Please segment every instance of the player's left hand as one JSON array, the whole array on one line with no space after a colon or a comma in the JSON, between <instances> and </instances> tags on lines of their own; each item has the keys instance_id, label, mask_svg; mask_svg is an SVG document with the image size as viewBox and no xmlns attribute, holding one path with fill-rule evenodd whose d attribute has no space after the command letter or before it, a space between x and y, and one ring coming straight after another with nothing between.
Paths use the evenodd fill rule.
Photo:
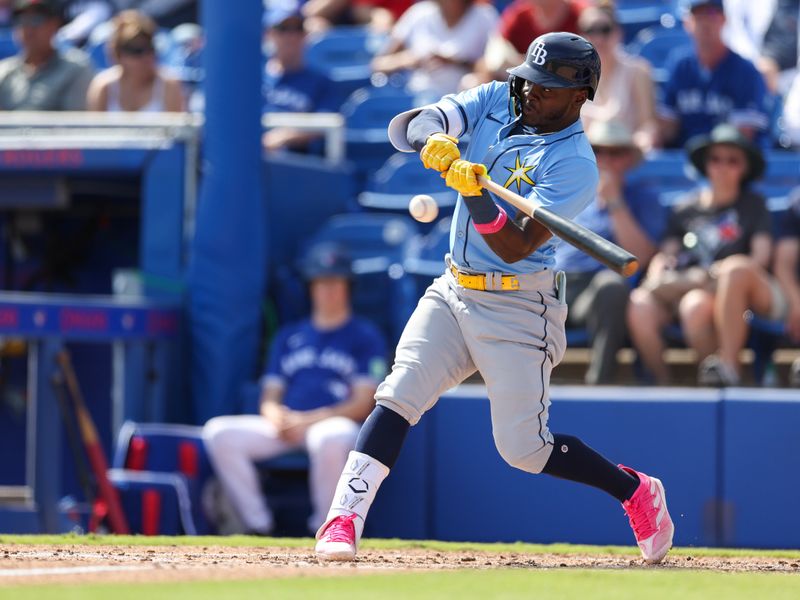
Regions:
<instances>
[{"instance_id":1,"label":"player's left hand","mask_svg":"<svg viewBox=\"0 0 800 600\"><path fill-rule=\"evenodd\" d=\"M477 179L478 175L488 179L488 172L485 165L462 160L454 160L446 173L442 173L442 177L446 179L446 185L459 192L463 196L480 196L482 188Z\"/></svg>"}]
</instances>

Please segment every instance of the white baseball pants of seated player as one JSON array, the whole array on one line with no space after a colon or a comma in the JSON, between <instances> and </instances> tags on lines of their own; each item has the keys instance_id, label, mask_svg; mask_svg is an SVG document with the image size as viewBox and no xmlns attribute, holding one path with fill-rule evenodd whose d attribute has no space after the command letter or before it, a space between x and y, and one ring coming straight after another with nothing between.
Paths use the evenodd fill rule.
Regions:
<instances>
[{"instance_id":1,"label":"white baseball pants of seated player","mask_svg":"<svg viewBox=\"0 0 800 600\"><path fill-rule=\"evenodd\" d=\"M310 465L309 482L312 510L308 523L309 531L314 531L323 523L341 472L346 462L348 454L354 447L361 424L345 417L336 417L323 420L309 427L302 445L291 445L280 439L273 424L260 415L216 416L203 427L203 439L211 462L224 490L246 527L251 531L269 533L274 527L273 516L263 495L255 462L270 459L293 450L304 449L308 452Z\"/></svg>"}]
</instances>

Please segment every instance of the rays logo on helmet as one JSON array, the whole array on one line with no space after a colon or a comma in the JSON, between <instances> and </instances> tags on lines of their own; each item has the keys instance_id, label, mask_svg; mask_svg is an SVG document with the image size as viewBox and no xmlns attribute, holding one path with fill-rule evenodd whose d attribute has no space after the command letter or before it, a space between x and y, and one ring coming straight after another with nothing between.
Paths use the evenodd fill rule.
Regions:
<instances>
[{"instance_id":1,"label":"rays logo on helmet","mask_svg":"<svg viewBox=\"0 0 800 600\"><path fill-rule=\"evenodd\" d=\"M547 53L544 43L538 42L532 45L529 56L529 60L535 64L540 66L545 64Z\"/></svg>"}]
</instances>

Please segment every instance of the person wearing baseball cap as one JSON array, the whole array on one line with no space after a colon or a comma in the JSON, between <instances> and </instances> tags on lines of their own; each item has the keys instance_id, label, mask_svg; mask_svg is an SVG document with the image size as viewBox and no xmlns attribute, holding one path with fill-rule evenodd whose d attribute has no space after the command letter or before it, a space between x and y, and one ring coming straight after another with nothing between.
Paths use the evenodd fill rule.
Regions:
<instances>
[{"instance_id":1,"label":"person wearing baseball cap","mask_svg":"<svg viewBox=\"0 0 800 600\"><path fill-rule=\"evenodd\" d=\"M86 105L86 93L93 74L87 55L75 48L61 52L53 46L53 39L62 23L62 6L57 0L15 0L13 14L15 35L21 47L19 54L0 61L0 110L84 110Z\"/></svg>"},{"instance_id":2,"label":"person wearing baseball cap","mask_svg":"<svg viewBox=\"0 0 800 600\"><path fill-rule=\"evenodd\" d=\"M692 136L709 133L716 124L730 123L760 145L766 144L769 136L768 96L765 82L761 74L752 63L730 49L723 40L722 32L726 22L722 0L687 0L683 10L684 27L693 40L693 48L676 50L670 55L666 68L668 74L659 108L659 134L661 145L671 147L683 147Z\"/></svg>"},{"instance_id":3,"label":"person wearing baseball cap","mask_svg":"<svg viewBox=\"0 0 800 600\"><path fill-rule=\"evenodd\" d=\"M261 380L260 414L215 417L204 426L203 435L209 457L223 488L248 531L254 534L282 533L262 495L254 461L265 460L290 451L305 450L309 456L309 484L313 510L308 522L309 531L315 531L323 522L341 470L355 442L361 423L373 408L377 383L385 376L387 347L383 336L371 322L353 314L351 303L352 259L347 247L335 242L320 242L311 246L299 264L301 275L308 285L311 302L311 317L281 327L272 340L267 365Z\"/></svg>"},{"instance_id":4,"label":"person wearing baseball cap","mask_svg":"<svg viewBox=\"0 0 800 600\"><path fill-rule=\"evenodd\" d=\"M266 3L263 20L264 34L268 47L268 59L264 68L262 89L264 96L263 112L289 112L294 113L337 112L341 103L334 91L331 81L324 74L305 62L306 37L305 22L298 0L270 0ZM287 151L305 153L321 151L321 134L288 127L275 127L267 130L262 137L262 145L267 152L283 152Z\"/></svg>"},{"instance_id":5,"label":"person wearing baseball cap","mask_svg":"<svg viewBox=\"0 0 800 600\"><path fill-rule=\"evenodd\" d=\"M635 254L644 268L657 250L657 241L662 235L665 215L655 190L642 184L626 183L626 175L642 160L642 152L634 142L633 134L627 126L620 121L594 121L586 132L596 157L600 179L595 200L574 220ZM566 301L570 308L567 319L567 326L573 328L585 328L590 336L592 353L584 381L590 385L614 383L617 367L616 353L624 344L627 338L626 309L631 287L627 279L602 265L571 245L563 244L556 249L556 268L566 273Z\"/></svg>"}]
</instances>

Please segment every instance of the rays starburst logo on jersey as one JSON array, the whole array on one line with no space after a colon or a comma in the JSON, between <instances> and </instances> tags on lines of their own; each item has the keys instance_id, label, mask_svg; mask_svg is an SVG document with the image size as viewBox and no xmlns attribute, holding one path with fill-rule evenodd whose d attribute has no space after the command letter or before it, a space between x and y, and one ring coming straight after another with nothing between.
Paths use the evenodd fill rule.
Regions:
<instances>
[{"instance_id":1,"label":"rays starburst logo on jersey","mask_svg":"<svg viewBox=\"0 0 800 600\"><path fill-rule=\"evenodd\" d=\"M511 174L503 185L508 189L514 183L516 183L517 193L521 193L521 183L524 182L532 186L535 185L534 181L527 175L528 171L534 169L536 165L530 166L525 165L520 159L520 154L518 151L515 160L515 165L513 168L504 166L503 168L509 171Z\"/></svg>"}]
</instances>

